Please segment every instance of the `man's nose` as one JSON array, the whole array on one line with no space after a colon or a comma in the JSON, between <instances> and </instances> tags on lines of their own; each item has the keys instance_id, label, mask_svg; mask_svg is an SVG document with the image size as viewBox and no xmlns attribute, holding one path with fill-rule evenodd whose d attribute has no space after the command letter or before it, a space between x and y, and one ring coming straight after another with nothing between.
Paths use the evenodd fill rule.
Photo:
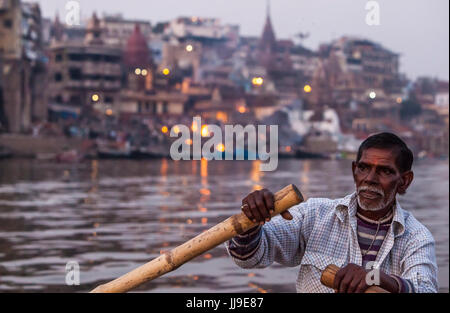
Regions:
<instances>
[{"instance_id":1,"label":"man's nose","mask_svg":"<svg viewBox=\"0 0 450 313\"><path fill-rule=\"evenodd\" d=\"M366 183L371 184L378 184L379 182L379 178L375 168L372 168L368 174L365 178Z\"/></svg>"}]
</instances>

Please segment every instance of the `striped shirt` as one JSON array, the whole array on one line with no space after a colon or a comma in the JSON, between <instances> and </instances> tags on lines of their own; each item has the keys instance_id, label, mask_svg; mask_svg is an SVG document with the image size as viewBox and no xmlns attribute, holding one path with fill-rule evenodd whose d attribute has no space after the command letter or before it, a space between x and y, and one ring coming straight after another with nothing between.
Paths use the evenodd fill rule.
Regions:
<instances>
[{"instance_id":1,"label":"striped shirt","mask_svg":"<svg viewBox=\"0 0 450 313\"><path fill-rule=\"evenodd\" d=\"M275 217L269 222L232 239L226 243L227 250L235 263L242 268L263 268L269 266L274 262L287 266L300 266L296 284L297 292L334 292L334 290L325 286L320 283L321 272L329 265L334 264L341 267L351 263L363 266L362 250L359 243L356 192L343 198L334 200L319 198L312 198L305 202L290 209L293 220L289 221L284 219L280 216ZM437 277L437 268L435 254L435 243L431 233L396 201L393 211L392 221L380 246L373 265L373 269L379 269L397 280L402 292L437 292L438 288Z\"/></svg>"},{"instance_id":2,"label":"striped shirt","mask_svg":"<svg viewBox=\"0 0 450 313\"><path fill-rule=\"evenodd\" d=\"M390 211L387 216L378 221L374 221L367 218L357 212L357 224L358 242L361 250L362 256L362 265L365 269L368 262L374 262L385 238L389 230L392 221L393 213L394 212ZM377 237L374 239L375 235Z\"/></svg>"}]
</instances>

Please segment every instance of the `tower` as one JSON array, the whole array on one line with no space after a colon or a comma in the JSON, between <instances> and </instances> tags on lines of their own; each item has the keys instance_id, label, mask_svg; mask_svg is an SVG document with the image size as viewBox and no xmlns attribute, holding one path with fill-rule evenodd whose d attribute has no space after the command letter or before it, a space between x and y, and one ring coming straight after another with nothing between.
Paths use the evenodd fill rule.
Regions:
<instances>
[{"instance_id":1,"label":"tower","mask_svg":"<svg viewBox=\"0 0 450 313\"><path fill-rule=\"evenodd\" d=\"M266 67L270 67L274 65L276 50L276 39L271 20L270 9L270 0L267 0L267 8L266 19L263 31L258 47L258 53L261 64Z\"/></svg>"}]
</instances>

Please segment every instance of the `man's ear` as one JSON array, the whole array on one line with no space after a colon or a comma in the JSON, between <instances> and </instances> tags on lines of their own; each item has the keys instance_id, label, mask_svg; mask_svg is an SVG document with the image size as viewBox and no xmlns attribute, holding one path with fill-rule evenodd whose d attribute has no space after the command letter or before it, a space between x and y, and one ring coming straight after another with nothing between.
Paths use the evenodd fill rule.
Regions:
<instances>
[{"instance_id":1,"label":"man's ear","mask_svg":"<svg viewBox=\"0 0 450 313\"><path fill-rule=\"evenodd\" d=\"M414 177L414 173L412 171L408 171L401 174L401 179L402 181L398 188L398 192L401 196L402 195L406 193L406 191L412 182Z\"/></svg>"},{"instance_id":2,"label":"man's ear","mask_svg":"<svg viewBox=\"0 0 450 313\"><path fill-rule=\"evenodd\" d=\"M356 167L357 165L355 161L352 161L352 172L354 180L355 180L355 173Z\"/></svg>"}]
</instances>

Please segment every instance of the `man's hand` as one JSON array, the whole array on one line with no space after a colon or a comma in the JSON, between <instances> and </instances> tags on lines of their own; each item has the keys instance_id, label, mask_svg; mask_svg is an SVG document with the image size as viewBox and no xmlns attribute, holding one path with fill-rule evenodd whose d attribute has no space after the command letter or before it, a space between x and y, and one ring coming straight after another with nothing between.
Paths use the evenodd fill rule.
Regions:
<instances>
[{"instance_id":1,"label":"man's hand","mask_svg":"<svg viewBox=\"0 0 450 313\"><path fill-rule=\"evenodd\" d=\"M251 193L246 197L242 201L242 210L247 217L254 222L260 223L262 226L265 222L269 222L271 218L271 215L274 211L274 197L273 193L266 189L262 189ZM288 220L292 220L292 215L288 211L284 211L286 212L281 213L282 217Z\"/></svg>"},{"instance_id":2,"label":"man's hand","mask_svg":"<svg viewBox=\"0 0 450 313\"><path fill-rule=\"evenodd\" d=\"M334 284L334 288L337 292L342 293L364 293L369 286L366 283L366 276L368 272L361 266L354 264L348 264L348 265L340 269L337 273L335 277Z\"/></svg>"}]
</instances>

